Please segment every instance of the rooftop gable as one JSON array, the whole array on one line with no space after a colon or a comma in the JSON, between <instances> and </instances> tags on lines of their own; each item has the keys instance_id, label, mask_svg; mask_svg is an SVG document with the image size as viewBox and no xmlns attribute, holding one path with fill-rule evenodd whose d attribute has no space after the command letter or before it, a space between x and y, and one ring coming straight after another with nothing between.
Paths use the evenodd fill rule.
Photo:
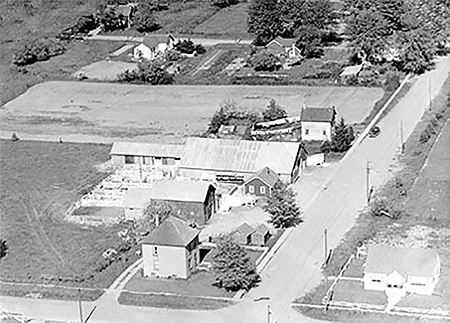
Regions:
<instances>
[{"instance_id":1,"label":"rooftop gable","mask_svg":"<svg viewBox=\"0 0 450 323\"><path fill-rule=\"evenodd\" d=\"M171 41L175 41L175 38L171 35L166 36L164 35L147 35L149 36L145 36L142 43L149 48L154 49L152 48L156 48L159 44L164 43L168 44Z\"/></svg>"},{"instance_id":2,"label":"rooftop gable","mask_svg":"<svg viewBox=\"0 0 450 323\"><path fill-rule=\"evenodd\" d=\"M279 179L277 173L273 171L273 170L266 166L254 174L249 177L246 182L248 182L247 183L256 178L258 178L271 187L273 187L275 184Z\"/></svg>"},{"instance_id":3,"label":"rooftop gable","mask_svg":"<svg viewBox=\"0 0 450 323\"><path fill-rule=\"evenodd\" d=\"M245 221L244 223L237 227L234 231L235 232L237 232L245 236L247 236L253 232L254 230L254 228L247 223Z\"/></svg>"},{"instance_id":4,"label":"rooftop gable","mask_svg":"<svg viewBox=\"0 0 450 323\"><path fill-rule=\"evenodd\" d=\"M409 276L434 277L436 260L438 256L436 251L431 249L406 248L404 247L394 247L386 245L377 245L373 244L368 246L368 254L366 264L365 272L369 273L390 274L395 271L405 277Z\"/></svg>"},{"instance_id":5,"label":"rooftop gable","mask_svg":"<svg viewBox=\"0 0 450 323\"><path fill-rule=\"evenodd\" d=\"M190 227L187 222L173 216L172 216L167 219L158 227L150 233L148 237L141 243L146 244L159 245L174 246L185 247L200 234L200 230Z\"/></svg>"},{"instance_id":6,"label":"rooftop gable","mask_svg":"<svg viewBox=\"0 0 450 323\"><path fill-rule=\"evenodd\" d=\"M296 43L296 39L294 38L283 38L279 36L278 36L270 42L269 43L267 46L268 46L271 44L275 43L283 47L290 47Z\"/></svg>"},{"instance_id":7,"label":"rooftop gable","mask_svg":"<svg viewBox=\"0 0 450 323\"><path fill-rule=\"evenodd\" d=\"M184 149L184 145L170 144L156 144L152 143L130 142L114 142L109 155L123 155L142 156L165 157L180 158L183 154Z\"/></svg>"}]
</instances>

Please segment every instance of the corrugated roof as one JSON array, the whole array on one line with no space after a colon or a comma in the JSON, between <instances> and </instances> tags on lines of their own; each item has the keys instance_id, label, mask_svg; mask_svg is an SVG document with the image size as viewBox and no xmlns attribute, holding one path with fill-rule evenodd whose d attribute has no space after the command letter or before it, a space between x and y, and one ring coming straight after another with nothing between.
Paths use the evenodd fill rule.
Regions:
<instances>
[{"instance_id":1,"label":"corrugated roof","mask_svg":"<svg viewBox=\"0 0 450 323\"><path fill-rule=\"evenodd\" d=\"M265 167L260 170L254 174L249 177L246 181L247 182L248 182L255 178L259 178L265 182L267 184L272 187L279 179L277 173L268 167Z\"/></svg>"},{"instance_id":2,"label":"corrugated roof","mask_svg":"<svg viewBox=\"0 0 450 323\"><path fill-rule=\"evenodd\" d=\"M155 144L151 143L131 142L114 142L114 143L110 152L110 155L124 155L143 156L166 157L170 157L179 158L183 155L184 149L184 145L168 144Z\"/></svg>"},{"instance_id":3,"label":"corrugated roof","mask_svg":"<svg viewBox=\"0 0 450 323\"><path fill-rule=\"evenodd\" d=\"M406 248L393 247L388 245L369 245L365 271L367 273L374 273L389 274L396 271L406 277L410 275L412 276L433 277L435 269L435 262L437 255L437 251L430 249Z\"/></svg>"},{"instance_id":4,"label":"corrugated roof","mask_svg":"<svg viewBox=\"0 0 450 323\"><path fill-rule=\"evenodd\" d=\"M340 75L340 76L344 76L357 75L362 69L363 65L357 65L353 66L347 66Z\"/></svg>"},{"instance_id":5,"label":"corrugated roof","mask_svg":"<svg viewBox=\"0 0 450 323\"><path fill-rule=\"evenodd\" d=\"M144 239L142 243L145 244L161 245L186 247L200 232L200 231L196 229L189 226L188 223L176 217L172 216L167 219L158 227L150 233L148 237Z\"/></svg>"},{"instance_id":6,"label":"corrugated roof","mask_svg":"<svg viewBox=\"0 0 450 323\"><path fill-rule=\"evenodd\" d=\"M263 224L259 224L255 229L254 231L259 233L263 235L265 235L269 232L269 228L265 225Z\"/></svg>"},{"instance_id":7,"label":"corrugated roof","mask_svg":"<svg viewBox=\"0 0 450 323\"><path fill-rule=\"evenodd\" d=\"M334 108L303 108L301 114L301 121L310 122L331 122L334 120L335 114L336 113Z\"/></svg>"},{"instance_id":8,"label":"corrugated roof","mask_svg":"<svg viewBox=\"0 0 450 323\"><path fill-rule=\"evenodd\" d=\"M123 207L142 208L152 199L159 200L193 202L199 202L203 203L205 201L208 190L211 184L207 182L202 182L180 181L169 180L165 181L155 181L152 186L152 188L133 188L127 191L125 197Z\"/></svg>"},{"instance_id":9,"label":"corrugated roof","mask_svg":"<svg viewBox=\"0 0 450 323\"><path fill-rule=\"evenodd\" d=\"M234 232L238 232L244 235L244 236L248 236L250 234L254 231L254 228L247 223L245 221L244 223L237 227L234 231Z\"/></svg>"},{"instance_id":10,"label":"corrugated roof","mask_svg":"<svg viewBox=\"0 0 450 323\"><path fill-rule=\"evenodd\" d=\"M237 140L215 139L191 137L187 139L185 153L181 159L180 167L188 169L197 169L234 172L244 172L253 173L266 166L269 167L277 173L285 175L291 173L300 144L298 143Z\"/></svg>"}]
</instances>

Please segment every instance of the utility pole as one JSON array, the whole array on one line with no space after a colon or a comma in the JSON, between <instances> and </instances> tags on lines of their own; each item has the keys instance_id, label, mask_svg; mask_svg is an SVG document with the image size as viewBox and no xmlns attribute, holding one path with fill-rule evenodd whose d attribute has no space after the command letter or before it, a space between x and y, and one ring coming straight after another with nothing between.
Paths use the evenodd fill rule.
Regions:
<instances>
[{"instance_id":1,"label":"utility pole","mask_svg":"<svg viewBox=\"0 0 450 323\"><path fill-rule=\"evenodd\" d=\"M267 323L270 323L270 317L271 313L270 308L270 304L268 304L267 307Z\"/></svg>"},{"instance_id":2,"label":"utility pole","mask_svg":"<svg viewBox=\"0 0 450 323\"><path fill-rule=\"evenodd\" d=\"M369 205L371 192L370 187L370 161L371 160L367 159L366 174L366 193L367 205L368 203Z\"/></svg>"},{"instance_id":3,"label":"utility pole","mask_svg":"<svg viewBox=\"0 0 450 323\"><path fill-rule=\"evenodd\" d=\"M400 134L401 148L401 152L403 155L404 151L404 141L403 132L403 128L402 119L400 122Z\"/></svg>"},{"instance_id":4,"label":"utility pole","mask_svg":"<svg viewBox=\"0 0 450 323\"><path fill-rule=\"evenodd\" d=\"M327 228L325 228L324 231L324 258L325 256L324 260L325 265L326 264L328 256L328 249L327 232Z\"/></svg>"},{"instance_id":5,"label":"utility pole","mask_svg":"<svg viewBox=\"0 0 450 323\"><path fill-rule=\"evenodd\" d=\"M431 92L431 88L430 75L427 80L428 80L428 88L429 104L429 110L433 109L432 108L432 101Z\"/></svg>"},{"instance_id":6,"label":"utility pole","mask_svg":"<svg viewBox=\"0 0 450 323\"><path fill-rule=\"evenodd\" d=\"M80 323L84 323L83 318L82 308L81 297L81 290L82 289L78 288L79 298L79 311L80 319Z\"/></svg>"}]
</instances>

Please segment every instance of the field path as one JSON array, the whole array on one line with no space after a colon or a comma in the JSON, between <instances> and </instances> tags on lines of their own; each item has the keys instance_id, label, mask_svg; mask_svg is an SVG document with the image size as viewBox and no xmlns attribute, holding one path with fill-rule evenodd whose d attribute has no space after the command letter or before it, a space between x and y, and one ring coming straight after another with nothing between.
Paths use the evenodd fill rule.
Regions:
<instances>
[{"instance_id":1,"label":"field path","mask_svg":"<svg viewBox=\"0 0 450 323\"><path fill-rule=\"evenodd\" d=\"M223 52L223 50L221 49L215 49L211 52L210 52L208 56L204 58L201 63L197 66L191 74L192 78L202 70L206 70L210 68L211 67L213 62L218 59L218 58Z\"/></svg>"}]
</instances>

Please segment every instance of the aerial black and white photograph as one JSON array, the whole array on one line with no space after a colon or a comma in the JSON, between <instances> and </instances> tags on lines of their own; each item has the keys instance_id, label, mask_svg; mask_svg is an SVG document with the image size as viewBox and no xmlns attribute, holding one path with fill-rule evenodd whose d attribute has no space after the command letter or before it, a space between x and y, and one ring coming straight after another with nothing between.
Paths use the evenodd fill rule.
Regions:
<instances>
[{"instance_id":1,"label":"aerial black and white photograph","mask_svg":"<svg viewBox=\"0 0 450 323\"><path fill-rule=\"evenodd\" d=\"M450 323L450 0L0 0L0 323Z\"/></svg>"}]
</instances>

